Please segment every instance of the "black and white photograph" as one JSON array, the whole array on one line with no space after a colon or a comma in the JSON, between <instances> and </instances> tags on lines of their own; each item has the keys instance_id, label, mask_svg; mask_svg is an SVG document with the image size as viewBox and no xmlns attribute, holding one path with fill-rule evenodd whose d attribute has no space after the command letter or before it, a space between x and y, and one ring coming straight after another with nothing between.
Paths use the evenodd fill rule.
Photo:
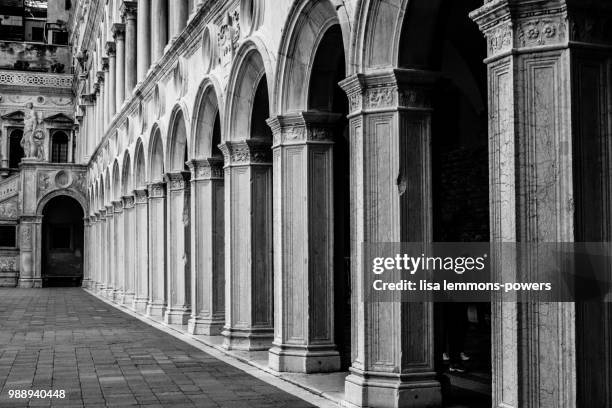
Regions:
<instances>
[{"instance_id":1,"label":"black and white photograph","mask_svg":"<svg viewBox=\"0 0 612 408\"><path fill-rule=\"evenodd\" d=\"M612 408L612 0L0 0L0 407L369 408Z\"/></svg>"}]
</instances>

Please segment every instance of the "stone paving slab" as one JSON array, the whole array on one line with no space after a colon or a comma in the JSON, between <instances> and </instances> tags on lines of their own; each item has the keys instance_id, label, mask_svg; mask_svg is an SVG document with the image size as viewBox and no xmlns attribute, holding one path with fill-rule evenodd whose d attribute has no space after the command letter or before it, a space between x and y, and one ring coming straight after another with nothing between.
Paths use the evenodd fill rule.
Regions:
<instances>
[{"instance_id":1,"label":"stone paving slab","mask_svg":"<svg viewBox=\"0 0 612 408\"><path fill-rule=\"evenodd\" d=\"M20 289L0 288L0 407L126 407L135 406L158 407L314 407L310 403L256 378L214 357L108 305L78 288ZM64 390L65 398L53 398L9 399L9 390L37 390Z\"/></svg>"}]
</instances>

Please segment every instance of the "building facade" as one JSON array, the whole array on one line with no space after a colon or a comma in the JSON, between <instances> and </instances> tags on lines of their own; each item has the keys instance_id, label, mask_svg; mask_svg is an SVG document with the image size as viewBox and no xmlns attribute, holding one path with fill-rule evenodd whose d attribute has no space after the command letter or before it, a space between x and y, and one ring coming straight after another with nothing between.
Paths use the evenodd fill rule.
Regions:
<instances>
[{"instance_id":1,"label":"building facade","mask_svg":"<svg viewBox=\"0 0 612 408\"><path fill-rule=\"evenodd\" d=\"M536 242L609 241L611 228L612 7L604 0L103 0L74 2L69 22L74 74L66 77L65 87L52 87L49 95L66 92L66 110L52 108L56 121L71 119L74 165L53 165L46 155L23 159L18 170L0 182L2 220L20 234L13 247L3 250L2 274L23 288L43 285L45 207L54 196L68 195L80 204L84 215L83 287L137 312L169 324L185 325L187 332L222 337L224 348L237 350L269 350L269 368L278 372L323 373L347 370L343 405L351 407L438 407L444 404L434 304L364 302L362 243L430 241ZM492 303L490 328L492 407L612 407L612 309L607 303ZM37 85L28 96L2 101L3 167L7 167L8 128L22 122L25 134L27 109L42 110L47 88Z\"/></svg>"}]
</instances>

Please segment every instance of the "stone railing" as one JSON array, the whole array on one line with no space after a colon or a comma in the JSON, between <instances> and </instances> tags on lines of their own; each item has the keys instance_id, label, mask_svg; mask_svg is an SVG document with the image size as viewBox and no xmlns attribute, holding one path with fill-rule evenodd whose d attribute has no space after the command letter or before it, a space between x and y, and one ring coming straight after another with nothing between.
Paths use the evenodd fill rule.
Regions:
<instances>
[{"instance_id":1,"label":"stone railing","mask_svg":"<svg viewBox=\"0 0 612 408\"><path fill-rule=\"evenodd\" d=\"M32 72L14 71L0 70L0 85L26 86L58 88L72 88L73 82L73 74L62 74L42 73Z\"/></svg>"}]
</instances>

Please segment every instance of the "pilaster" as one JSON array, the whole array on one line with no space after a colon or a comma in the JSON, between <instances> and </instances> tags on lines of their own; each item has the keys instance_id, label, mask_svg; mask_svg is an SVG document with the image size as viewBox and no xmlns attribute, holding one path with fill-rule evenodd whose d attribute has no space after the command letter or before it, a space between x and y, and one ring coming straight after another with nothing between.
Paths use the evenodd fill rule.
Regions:
<instances>
[{"instance_id":1,"label":"pilaster","mask_svg":"<svg viewBox=\"0 0 612 408\"><path fill-rule=\"evenodd\" d=\"M135 249L135 232L134 211L135 201L134 196L130 195L122 196L123 218L124 252L122 261L123 271L123 280L124 292L123 303L128 306L132 307L135 297L135 273L136 275L135 260L136 256Z\"/></svg>"},{"instance_id":2,"label":"pilaster","mask_svg":"<svg viewBox=\"0 0 612 408\"><path fill-rule=\"evenodd\" d=\"M135 234L134 238L135 252L134 260L135 276L135 294L133 306L134 310L142 314L146 313L147 303L149 299L149 256L148 239L149 235L148 206L147 189L136 189L134 192L134 198Z\"/></svg>"},{"instance_id":3,"label":"pilaster","mask_svg":"<svg viewBox=\"0 0 612 408\"><path fill-rule=\"evenodd\" d=\"M115 112L119 111L125 98L125 69L126 65L125 58L125 24L115 23L112 27L113 36L116 43L116 63L115 98Z\"/></svg>"},{"instance_id":4,"label":"pilaster","mask_svg":"<svg viewBox=\"0 0 612 408\"><path fill-rule=\"evenodd\" d=\"M125 258L125 242L124 219L124 212L122 200L112 201L114 214L113 221L113 228L114 256L112 266L113 264L113 277L114 287L113 300L118 303L123 303L125 294L125 282L124 278L125 272L124 268Z\"/></svg>"},{"instance_id":5,"label":"pilaster","mask_svg":"<svg viewBox=\"0 0 612 408\"><path fill-rule=\"evenodd\" d=\"M40 272L41 259L39 255L40 251L36 251L36 248L42 248L42 216L22 216L20 219L19 236L20 256L20 261L18 287L23 288L38 288L42 287L42 280Z\"/></svg>"},{"instance_id":6,"label":"pilaster","mask_svg":"<svg viewBox=\"0 0 612 408\"><path fill-rule=\"evenodd\" d=\"M117 109L116 102L116 79L117 75L116 68L116 44L113 42L106 42L106 52L108 56L109 65L108 78L109 84L108 88L109 96L108 94L109 118L112 119L115 114Z\"/></svg>"},{"instance_id":7,"label":"pilaster","mask_svg":"<svg viewBox=\"0 0 612 408\"><path fill-rule=\"evenodd\" d=\"M155 182L148 185L149 235L149 268L150 272L149 291L149 300L147 306L147 316L162 320L166 305L166 235L166 186L164 182Z\"/></svg>"},{"instance_id":8,"label":"pilaster","mask_svg":"<svg viewBox=\"0 0 612 408\"><path fill-rule=\"evenodd\" d=\"M105 247L106 251L105 273L106 279L105 289L106 297L111 300L114 300L117 286L115 280L116 276L114 272L115 260L116 255L115 248L114 207L113 204L105 206L106 222L105 237L106 243Z\"/></svg>"}]
</instances>

